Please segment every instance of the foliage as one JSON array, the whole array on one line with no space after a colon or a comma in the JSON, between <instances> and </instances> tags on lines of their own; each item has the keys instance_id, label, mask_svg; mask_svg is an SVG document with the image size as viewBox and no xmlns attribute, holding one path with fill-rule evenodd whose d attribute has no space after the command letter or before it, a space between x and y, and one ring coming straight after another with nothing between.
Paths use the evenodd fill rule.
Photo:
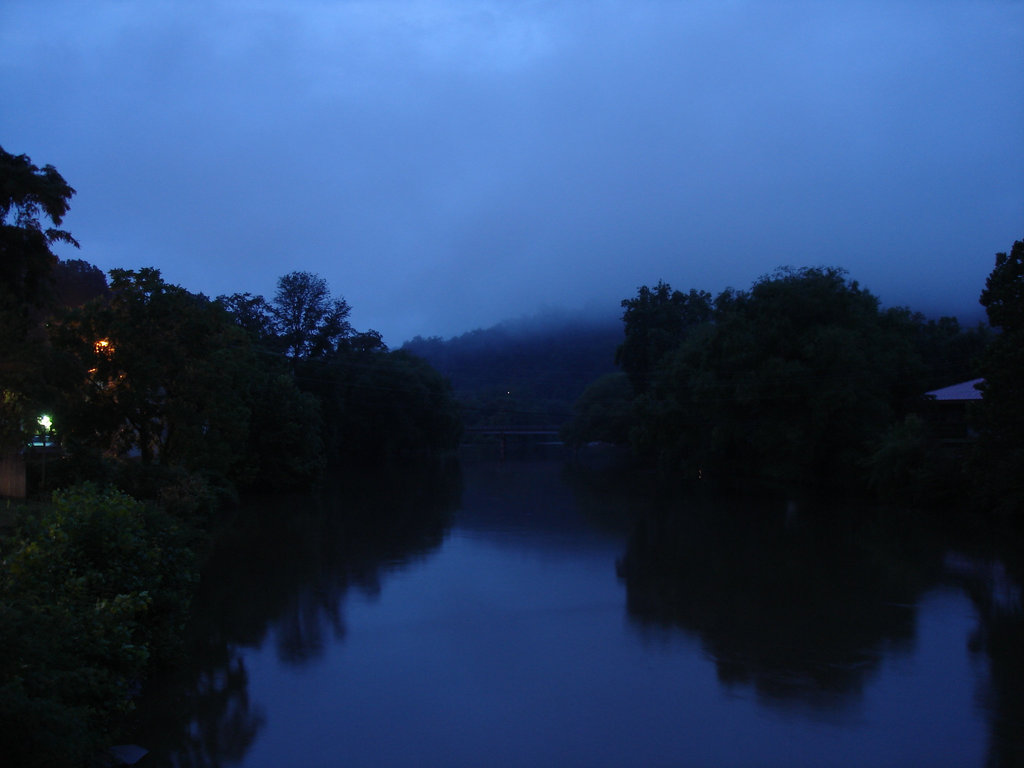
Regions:
<instances>
[{"instance_id":1,"label":"foliage","mask_svg":"<svg viewBox=\"0 0 1024 768\"><path fill-rule=\"evenodd\" d=\"M468 426L489 425L541 425L560 424L570 418L573 403L593 380L614 370L614 352L622 337L622 330L613 324L569 317L542 316L535 319L503 323L488 329L478 329L450 339L415 337L401 348L423 358L450 380Z\"/></svg>"},{"instance_id":2,"label":"foliage","mask_svg":"<svg viewBox=\"0 0 1024 768\"><path fill-rule=\"evenodd\" d=\"M142 466L174 467L216 478L226 478L240 486L291 487L309 483L323 466L323 454L318 440L319 416L315 402L299 390L281 358L257 347L222 305L163 281L157 269L112 270L111 296L68 313L54 331L54 344L68 354L67 395L61 415L68 444L75 450L124 456L138 450Z\"/></svg>"},{"instance_id":3,"label":"foliage","mask_svg":"<svg viewBox=\"0 0 1024 768\"><path fill-rule=\"evenodd\" d=\"M988 348L981 366L984 378L981 418L982 433L978 448L977 468L984 481L983 493L986 504L1006 514L1020 516L1024 508L1024 241L1016 241L1010 252L997 254L994 268L987 279L979 300L987 311L990 323L1001 331Z\"/></svg>"},{"instance_id":4,"label":"foliage","mask_svg":"<svg viewBox=\"0 0 1024 768\"><path fill-rule=\"evenodd\" d=\"M280 278L273 302L246 293L219 297L218 301L261 349L271 374L253 384L254 408L250 432L250 454L261 468L252 483L282 487L305 484L323 469L325 462L452 450L462 428L447 382L418 357L405 353L390 353L377 331L356 332L347 322L349 307L343 300L332 298L325 279L307 272L294 272ZM291 361L287 367L275 364L285 356Z\"/></svg>"},{"instance_id":5,"label":"foliage","mask_svg":"<svg viewBox=\"0 0 1024 768\"><path fill-rule=\"evenodd\" d=\"M726 481L755 476L785 484L858 486L863 480L866 461L889 426L912 410L927 381L941 374L940 353L960 343L962 335L954 320L929 323L920 315L901 308L881 311L878 299L836 268L783 268L757 281L749 291L726 290L715 299L711 316L700 322L672 326L683 329L675 346L656 359L646 358L648 386L637 398L637 416L631 436L636 450L674 473ZM636 306L662 305L678 294L662 283L655 292L641 293ZM627 337L643 338L643 332L630 333L629 322L651 325L649 313L626 312ZM646 349L660 349L668 344L664 335Z\"/></svg>"},{"instance_id":6,"label":"foliage","mask_svg":"<svg viewBox=\"0 0 1024 768\"><path fill-rule=\"evenodd\" d=\"M653 290L645 286L639 287L637 297L622 301L625 339L616 352L615 361L628 376L635 390L641 394L649 388L655 367L664 355L678 346L690 328L711 320L713 303L711 293L691 289L688 294L672 290L667 283L660 281Z\"/></svg>"},{"instance_id":7,"label":"foliage","mask_svg":"<svg viewBox=\"0 0 1024 768\"><path fill-rule=\"evenodd\" d=\"M916 507L944 505L949 506L963 501L965 489L970 486L960 455L950 450L943 450L925 419L913 412L891 426L874 442L865 462L868 483L882 501Z\"/></svg>"},{"instance_id":8,"label":"foliage","mask_svg":"<svg viewBox=\"0 0 1024 768\"><path fill-rule=\"evenodd\" d=\"M56 494L52 511L28 520L4 553L0 575L0 749L5 761L20 765L77 765L87 763L109 738L152 662L172 653L184 619L194 567L191 550L171 521L204 521L240 488L280 489L308 486L326 466L325 436L329 437L333 460L445 452L456 446L462 426L447 380L415 355L389 352L377 331L355 332L348 323L349 306L329 293L325 280L305 271L282 276L273 302L245 293L213 301L164 281L157 269L111 270L109 288L102 272L81 260L59 262L48 248L55 241L75 243L59 226L73 191L50 165L42 169L0 151L0 448L17 448L42 402L54 405L68 459L53 465L51 480L98 479L121 486L120 492L76 485ZM123 492L124 487L158 503L152 510ZM43 229L45 216L56 226Z\"/></svg>"},{"instance_id":9,"label":"foliage","mask_svg":"<svg viewBox=\"0 0 1024 768\"><path fill-rule=\"evenodd\" d=\"M52 166L36 167L26 155L12 155L0 148L0 452L17 446L26 439L25 425L34 423L34 410L43 388L41 373L46 368L47 350L39 343L38 332L42 312L51 297L52 272L58 260L49 247L57 241L78 245L68 232L57 228L68 211L70 198L76 193ZM54 226L46 226L46 219Z\"/></svg>"},{"instance_id":10,"label":"foliage","mask_svg":"<svg viewBox=\"0 0 1024 768\"><path fill-rule=\"evenodd\" d=\"M299 384L319 398L323 411L324 438L328 456L332 461L377 459L388 456L433 454L453 450L457 445L461 430L461 420L448 381L422 359L403 351L393 352L379 351L363 352L343 350L327 361L308 361L299 368Z\"/></svg>"},{"instance_id":11,"label":"foliage","mask_svg":"<svg viewBox=\"0 0 1024 768\"><path fill-rule=\"evenodd\" d=\"M572 418L561 429L562 439L571 446L577 447L589 442L601 442L623 445L628 442L634 395L633 388L626 374L619 372L604 375L589 385L574 405Z\"/></svg>"},{"instance_id":12,"label":"foliage","mask_svg":"<svg viewBox=\"0 0 1024 768\"><path fill-rule=\"evenodd\" d=\"M80 765L111 736L118 718L130 708L133 693L146 668L156 658L168 660L176 650L195 575L195 564L176 527L168 519L122 493L86 485L55 493L53 506L37 520L26 521L0 570L0 648L0 750L11 765Z\"/></svg>"},{"instance_id":13,"label":"foliage","mask_svg":"<svg viewBox=\"0 0 1024 768\"><path fill-rule=\"evenodd\" d=\"M326 464L326 455L321 434L322 424L320 403L313 395L300 391L293 377L287 373L267 371L252 382L252 407L248 440L249 467L252 473L247 477L246 486L279 489L307 487L319 476Z\"/></svg>"},{"instance_id":14,"label":"foliage","mask_svg":"<svg viewBox=\"0 0 1024 768\"><path fill-rule=\"evenodd\" d=\"M26 439L26 431L23 426L31 417L32 408L28 397L19 389L0 387L0 453L20 445Z\"/></svg>"},{"instance_id":15,"label":"foliage","mask_svg":"<svg viewBox=\"0 0 1024 768\"><path fill-rule=\"evenodd\" d=\"M336 350L340 342L351 334L352 329L347 319L351 309L343 299L332 297L325 279L309 272L297 271L281 277L271 307L275 330L281 340L286 355L293 358L323 357Z\"/></svg>"},{"instance_id":16,"label":"foliage","mask_svg":"<svg viewBox=\"0 0 1024 768\"><path fill-rule=\"evenodd\" d=\"M82 306L91 300L108 296L109 290L105 274L98 268L81 259L59 260L54 269L54 305L59 308L73 308Z\"/></svg>"},{"instance_id":17,"label":"foliage","mask_svg":"<svg viewBox=\"0 0 1024 768\"><path fill-rule=\"evenodd\" d=\"M242 460L249 419L245 394L255 364L248 340L217 304L162 280L157 269L148 268L137 271L112 270L110 300L92 303L71 313L54 332L55 345L70 353L78 385L69 388L64 407L65 434L80 446L121 455L137 448L144 465L159 463L230 474Z\"/></svg>"},{"instance_id":18,"label":"foliage","mask_svg":"<svg viewBox=\"0 0 1024 768\"><path fill-rule=\"evenodd\" d=\"M253 342L278 352L279 346L275 328L271 305L261 296L255 296L249 293L237 293L230 295L221 295L217 299L237 324L249 335Z\"/></svg>"},{"instance_id":19,"label":"foliage","mask_svg":"<svg viewBox=\"0 0 1024 768\"><path fill-rule=\"evenodd\" d=\"M57 260L49 248L54 242L63 242L78 246L69 232L57 228L68 211L70 198L76 193L52 165L37 168L26 155L13 156L0 147L0 257L0 284L4 289L5 297L37 304L45 297L50 273ZM41 218L50 220L54 226L44 228Z\"/></svg>"}]
</instances>

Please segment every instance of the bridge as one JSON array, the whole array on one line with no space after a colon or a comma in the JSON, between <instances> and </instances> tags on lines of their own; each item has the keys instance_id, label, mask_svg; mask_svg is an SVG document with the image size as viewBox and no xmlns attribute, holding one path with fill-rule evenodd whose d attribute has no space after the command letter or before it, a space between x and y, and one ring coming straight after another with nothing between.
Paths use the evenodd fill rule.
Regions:
<instances>
[{"instance_id":1,"label":"bridge","mask_svg":"<svg viewBox=\"0 0 1024 768\"><path fill-rule=\"evenodd\" d=\"M519 425L497 426L485 425L464 428L464 433L469 435L494 436L514 435L531 436L558 436L560 432L560 425L529 425L523 426Z\"/></svg>"},{"instance_id":2,"label":"bridge","mask_svg":"<svg viewBox=\"0 0 1024 768\"><path fill-rule=\"evenodd\" d=\"M559 442L560 425L484 425L464 428L464 442L475 437L496 437L499 442L501 460L506 457L508 438L513 437L524 441L529 438L551 438L551 442Z\"/></svg>"}]
</instances>

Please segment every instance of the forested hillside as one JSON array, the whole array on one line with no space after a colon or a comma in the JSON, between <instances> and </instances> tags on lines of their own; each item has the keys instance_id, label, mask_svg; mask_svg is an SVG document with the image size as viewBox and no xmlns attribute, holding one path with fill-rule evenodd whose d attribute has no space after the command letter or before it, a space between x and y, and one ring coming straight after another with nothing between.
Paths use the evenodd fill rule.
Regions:
<instances>
[{"instance_id":1,"label":"forested hillside","mask_svg":"<svg viewBox=\"0 0 1024 768\"><path fill-rule=\"evenodd\" d=\"M569 418L573 404L592 380L615 370L615 351L623 337L621 322L616 318L600 320L575 316L538 315L532 318L505 322L487 329L477 329L449 339L416 337L401 348L423 358L450 380L468 426L496 424L534 424L559 425Z\"/></svg>"}]
</instances>

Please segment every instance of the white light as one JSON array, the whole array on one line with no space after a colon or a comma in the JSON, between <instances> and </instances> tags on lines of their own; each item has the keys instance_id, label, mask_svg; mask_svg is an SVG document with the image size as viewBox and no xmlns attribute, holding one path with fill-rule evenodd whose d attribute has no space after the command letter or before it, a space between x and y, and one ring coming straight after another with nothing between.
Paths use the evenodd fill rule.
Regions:
<instances>
[{"instance_id":1,"label":"white light","mask_svg":"<svg viewBox=\"0 0 1024 768\"><path fill-rule=\"evenodd\" d=\"M44 414L37 419L38 424L44 428L45 430L49 431L52 425L52 421L49 415Z\"/></svg>"}]
</instances>

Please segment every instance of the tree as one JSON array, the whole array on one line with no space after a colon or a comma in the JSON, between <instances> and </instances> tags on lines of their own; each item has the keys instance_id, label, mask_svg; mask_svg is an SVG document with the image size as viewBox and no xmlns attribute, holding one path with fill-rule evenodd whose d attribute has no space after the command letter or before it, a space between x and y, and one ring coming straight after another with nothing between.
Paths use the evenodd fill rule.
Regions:
<instances>
[{"instance_id":1,"label":"tree","mask_svg":"<svg viewBox=\"0 0 1024 768\"><path fill-rule=\"evenodd\" d=\"M1016 241L1009 253L998 253L993 269L980 296L980 303L985 307L990 323L1001 331L991 343L983 359L982 370L984 378L981 418L982 432L978 447L978 469L985 482L984 491L988 504L1007 514L1021 514L1024 509L1024 241Z\"/></svg>"},{"instance_id":2,"label":"tree","mask_svg":"<svg viewBox=\"0 0 1024 768\"><path fill-rule=\"evenodd\" d=\"M121 456L138 450L142 466L174 467L227 479L237 485L277 488L307 486L324 467L319 405L313 396L300 391L284 359L259 349L222 304L163 281L157 269L111 270L111 295L71 311L53 326L54 346L65 354L66 398L61 412L65 439L77 453Z\"/></svg>"},{"instance_id":3,"label":"tree","mask_svg":"<svg viewBox=\"0 0 1024 768\"><path fill-rule=\"evenodd\" d=\"M105 274L97 267L81 259L60 260L54 268L54 308L72 308L81 306L91 300L108 295L109 291Z\"/></svg>"},{"instance_id":4,"label":"tree","mask_svg":"<svg viewBox=\"0 0 1024 768\"><path fill-rule=\"evenodd\" d=\"M264 297L246 292L218 296L217 300L230 314L238 325L249 334L254 342L276 349L278 345L275 327L274 313L271 306Z\"/></svg>"},{"instance_id":5,"label":"tree","mask_svg":"<svg viewBox=\"0 0 1024 768\"><path fill-rule=\"evenodd\" d=\"M69 201L75 192L52 166L36 167L26 155L12 155L0 148L0 453L24 440L24 424L34 422L32 410L43 388L40 372L44 370L47 351L37 338L42 312L50 296L51 274L58 260L50 248L53 243L62 242L77 246L77 241L66 231L58 228L69 207Z\"/></svg>"},{"instance_id":6,"label":"tree","mask_svg":"<svg viewBox=\"0 0 1024 768\"><path fill-rule=\"evenodd\" d=\"M979 301L985 308L991 325L1002 329L1004 333L1019 333L1024 331L1024 241L1015 241L1009 253L997 253L995 267L986 280L985 288L982 292Z\"/></svg>"},{"instance_id":7,"label":"tree","mask_svg":"<svg viewBox=\"0 0 1024 768\"><path fill-rule=\"evenodd\" d=\"M78 245L69 232L57 228L68 211L70 198L76 193L52 165L37 168L26 155L12 156L0 147L0 285L6 296L38 305L46 295L47 281L58 259L49 248L55 241ZM54 226L45 228L40 218L49 219Z\"/></svg>"},{"instance_id":8,"label":"tree","mask_svg":"<svg viewBox=\"0 0 1024 768\"><path fill-rule=\"evenodd\" d=\"M0 561L0 675L0 750L7 766L89 766L116 735L117 724L131 708L132 693L150 663L168 664L180 648L181 632L197 575L195 558L171 519L116 490L87 485L55 492L52 504L25 518L17 536L4 538Z\"/></svg>"},{"instance_id":9,"label":"tree","mask_svg":"<svg viewBox=\"0 0 1024 768\"><path fill-rule=\"evenodd\" d=\"M660 281L654 289L642 285L635 298L622 301L625 338L616 353L615 361L626 374L637 393L643 392L650 386L652 373L664 355L678 346L689 329L710 319L712 310L712 297L709 292L692 290L687 294L672 290L670 284Z\"/></svg>"},{"instance_id":10,"label":"tree","mask_svg":"<svg viewBox=\"0 0 1024 768\"><path fill-rule=\"evenodd\" d=\"M235 467L243 454L248 426L247 392L255 364L249 341L217 303L165 282L155 268L111 271L111 298L75 310L54 328L54 345L72 356L72 373L79 381L69 385L64 411L67 436L81 446L119 455L137 448L143 464L165 464L227 472Z\"/></svg>"},{"instance_id":11,"label":"tree","mask_svg":"<svg viewBox=\"0 0 1024 768\"><path fill-rule=\"evenodd\" d=\"M693 329L674 350L664 356L650 389L638 401L640 417L634 435L638 448L672 470L681 470L691 476L716 476L723 479L756 475L786 484L853 483L858 476L871 439L880 434L893 419L900 382L900 358L909 353L902 339L883 323L876 298L835 268L782 269L757 281L749 292L726 291L715 300L714 319Z\"/></svg>"},{"instance_id":12,"label":"tree","mask_svg":"<svg viewBox=\"0 0 1024 768\"><path fill-rule=\"evenodd\" d=\"M292 358L311 358L324 357L337 350L339 343L353 332L347 319L350 313L350 306L342 299L332 297L326 280L312 273L301 271L296 271L280 277L271 308L277 334L280 338L286 355Z\"/></svg>"},{"instance_id":13,"label":"tree","mask_svg":"<svg viewBox=\"0 0 1024 768\"><path fill-rule=\"evenodd\" d=\"M627 444L632 413L633 389L625 373L617 372L603 375L588 385L574 405L572 418L561 427L561 438L572 447L577 448L587 443L596 441L620 445Z\"/></svg>"},{"instance_id":14,"label":"tree","mask_svg":"<svg viewBox=\"0 0 1024 768\"><path fill-rule=\"evenodd\" d=\"M391 353L381 348L366 350L345 347L327 360L301 360L296 372L300 387L318 398L321 405L324 442L330 460L339 461L377 459L400 455L432 455L454 450L461 435L462 424L449 382L423 359L403 350Z\"/></svg>"}]
</instances>

